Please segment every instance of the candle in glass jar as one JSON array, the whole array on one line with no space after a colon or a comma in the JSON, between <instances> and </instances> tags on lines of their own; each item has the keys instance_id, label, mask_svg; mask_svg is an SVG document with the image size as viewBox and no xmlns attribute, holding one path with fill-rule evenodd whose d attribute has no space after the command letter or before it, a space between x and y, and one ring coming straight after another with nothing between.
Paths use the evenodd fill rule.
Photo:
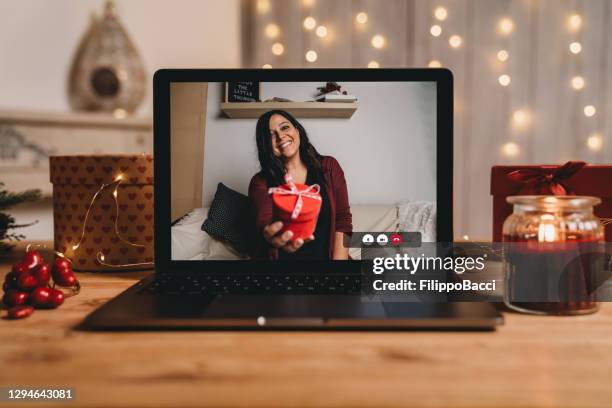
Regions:
<instances>
[{"instance_id":1,"label":"candle in glass jar","mask_svg":"<svg viewBox=\"0 0 612 408\"><path fill-rule=\"evenodd\" d=\"M514 213L504 222L503 233L506 278L505 301L507 306L518 311L543 314L582 314L596 311L598 307L593 295L593 285L592 276L597 265L587 262L581 255L591 251L603 241L603 226L593 214L593 206L599 203L599 199L592 197L564 196L557 197L547 196L514 196L508 198L508 202L514 205Z\"/></svg>"}]
</instances>

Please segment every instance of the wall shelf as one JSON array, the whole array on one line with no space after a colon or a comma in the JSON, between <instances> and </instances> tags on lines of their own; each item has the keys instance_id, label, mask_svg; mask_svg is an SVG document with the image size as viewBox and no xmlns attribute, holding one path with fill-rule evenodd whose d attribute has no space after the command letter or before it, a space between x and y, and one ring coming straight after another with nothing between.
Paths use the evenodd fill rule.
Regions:
<instances>
[{"instance_id":1,"label":"wall shelf","mask_svg":"<svg viewBox=\"0 0 612 408\"><path fill-rule=\"evenodd\" d=\"M0 151L4 153L0 160L0 177L8 190L21 190L26 187L40 189L45 197L52 194L52 186L49 180L49 156L57 154L91 154L106 153L110 154L151 152L153 147L152 126L152 119L129 116L123 119L117 119L111 113L11 111L0 110Z\"/></svg>"},{"instance_id":2,"label":"wall shelf","mask_svg":"<svg viewBox=\"0 0 612 408\"><path fill-rule=\"evenodd\" d=\"M228 118L237 119L257 118L267 111L277 109L285 110L296 117L301 118L342 118L347 119L352 117L357 108L357 103L319 102L251 102L241 103L233 102L231 103L221 103L221 110Z\"/></svg>"},{"instance_id":3,"label":"wall shelf","mask_svg":"<svg viewBox=\"0 0 612 408\"><path fill-rule=\"evenodd\" d=\"M29 125L36 126L81 128L79 127L94 128L114 128L123 130L127 129L131 130L152 131L152 118L146 118L129 116L120 120L109 113L79 112L41 112L19 111L0 110L0 125L4 124L9 125Z\"/></svg>"}]
</instances>

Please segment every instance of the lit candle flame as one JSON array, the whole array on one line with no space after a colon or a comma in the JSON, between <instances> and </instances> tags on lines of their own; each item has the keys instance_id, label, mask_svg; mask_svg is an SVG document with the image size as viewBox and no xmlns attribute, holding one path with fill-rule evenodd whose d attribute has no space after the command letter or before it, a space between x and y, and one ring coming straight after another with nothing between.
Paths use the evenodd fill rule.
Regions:
<instances>
[{"instance_id":1,"label":"lit candle flame","mask_svg":"<svg viewBox=\"0 0 612 408\"><path fill-rule=\"evenodd\" d=\"M553 215L548 214L544 214L541 218L542 221L539 226L538 231L538 242L553 242L558 241L558 232L554 221L555 219Z\"/></svg>"}]
</instances>

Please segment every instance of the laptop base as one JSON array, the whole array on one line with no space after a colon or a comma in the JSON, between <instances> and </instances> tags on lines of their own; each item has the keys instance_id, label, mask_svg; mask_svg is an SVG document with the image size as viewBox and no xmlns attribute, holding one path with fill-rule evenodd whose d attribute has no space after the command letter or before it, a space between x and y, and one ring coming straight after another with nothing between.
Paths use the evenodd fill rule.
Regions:
<instances>
[{"instance_id":1,"label":"laptop base","mask_svg":"<svg viewBox=\"0 0 612 408\"><path fill-rule=\"evenodd\" d=\"M412 302L385 302L355 294L203 294L192 295L142 294L143 290L155 277L149 277L139 282L88 316L81 328L101 330L207 330L215 329L228 330L238 329L263 330L277 329L326 330L492 330L503 323L503 317L490 302L462 302L434 303Z\"/></svg>"}]
</instances>

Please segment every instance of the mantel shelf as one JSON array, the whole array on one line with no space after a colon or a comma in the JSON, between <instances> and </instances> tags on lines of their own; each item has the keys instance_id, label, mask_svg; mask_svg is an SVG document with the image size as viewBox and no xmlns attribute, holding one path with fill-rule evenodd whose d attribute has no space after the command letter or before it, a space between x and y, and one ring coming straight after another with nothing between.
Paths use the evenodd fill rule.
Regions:
<instances>
[{"instance_id":1,"label":"mantel shelf","mask_svg":"<svg viewBox=\"0 0 612 408\"><path fill-rule=\"evenodd\" d=\"M221 110L228 118L235 119L257 118L267 111L277 109L284 110L299 118L341 118L346 119L351 118L357 108L357 103L319 102L234 102L230 103L221 103Z\"/></svg>"}]
</instances>

